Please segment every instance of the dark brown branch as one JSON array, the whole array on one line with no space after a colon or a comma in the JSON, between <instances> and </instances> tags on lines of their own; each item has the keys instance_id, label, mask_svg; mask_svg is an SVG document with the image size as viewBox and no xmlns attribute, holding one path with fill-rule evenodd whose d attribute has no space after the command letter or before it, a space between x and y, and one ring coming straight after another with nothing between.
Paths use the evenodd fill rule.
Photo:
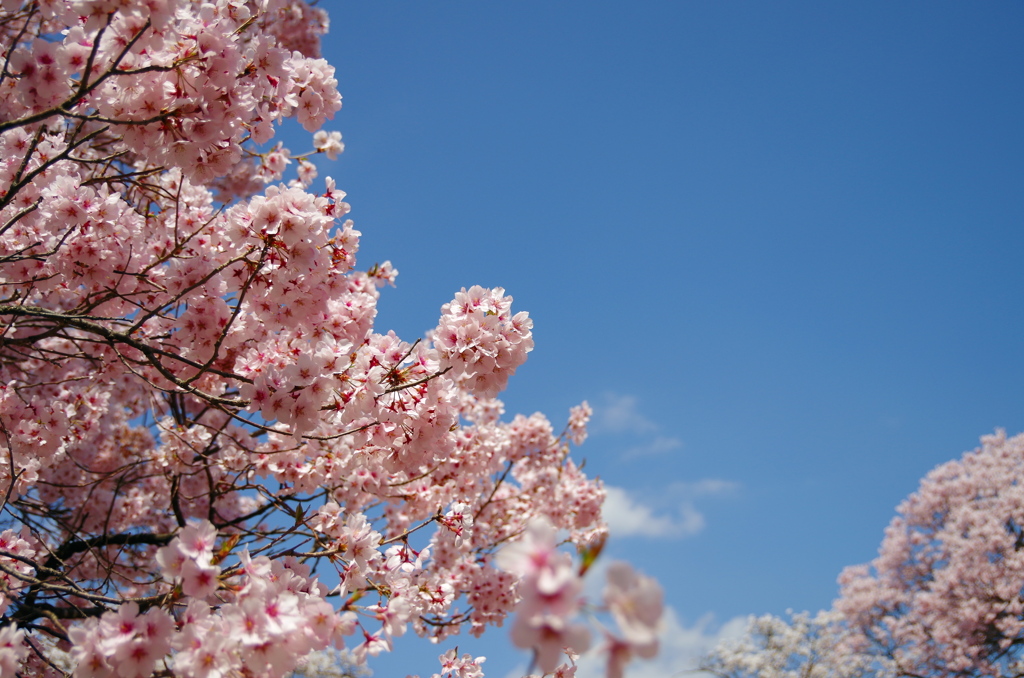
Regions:
<instances>
[{"instance_id":1,"label":"dark brown branch","mask_svg":"<svg viewBox=\"0 0 1024 678\"><path fill-rule=\"evenodd\" d=\"M83 540L77 539L66 542L52 552L50 556L44 564L46 568L55 569L62 564L68 557L91 549L114 545L151 545L162 546L166 545L173 539L174 535L169 533L160 534L148 533L121 533L109 535L103 535Z\"/></svg>"}]
</instances>

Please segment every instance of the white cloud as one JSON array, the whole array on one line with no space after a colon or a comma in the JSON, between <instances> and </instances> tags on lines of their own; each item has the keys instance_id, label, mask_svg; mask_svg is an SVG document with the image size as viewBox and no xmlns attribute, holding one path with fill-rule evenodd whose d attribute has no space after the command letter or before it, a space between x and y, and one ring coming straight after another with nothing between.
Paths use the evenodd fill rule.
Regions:
<instances>
[{"instance_id":1,"label":"white cloud","mask_svg":"<svg viewBox=\"0 0 1024 678\"><path fill-rule=\"evenodd\" d=\"M603 402L595 407L591 426L592 430L615 433L630 433L637 434L652 433L658 430L658 426L637 410L637 397L606 392L603 396Z\"/></svg>"},{"instance_id":2,"label":"white cloud","mask_svg":"<svg viewBox=\"0 0 1024 678\"><path fill-rule=\"evenodd\" d=\"M606 485L607 498L604 504L603 514L609 525L611 536L616 537L641 536L658 538L691 536L700 532L705 524L703 515L687 500L682 500L676 508L676 515L656 514L654 508L637 502L622 488Z\"/></svg>"},{"instance_id":3,"label":"white cloud","mask_svg":"<svg viewBox=\"0 0 1024 678\"><path fill-rule=\"evenodd\" d=\"M737 617L729 620L718 629L714 629L714 616L710 613L703 616L691 626L685 626L673 608L666 607L664 618L665 626L662 634L658 656L650 660L635 661L626 667L625 678L681 678L704 677L712 674L696 671L702 659L721 641L742 637L748 622L747 617ZM577 678L600 678L604 676L604 656L591 652L581 660Z\"/></svg>"}]
</instances>

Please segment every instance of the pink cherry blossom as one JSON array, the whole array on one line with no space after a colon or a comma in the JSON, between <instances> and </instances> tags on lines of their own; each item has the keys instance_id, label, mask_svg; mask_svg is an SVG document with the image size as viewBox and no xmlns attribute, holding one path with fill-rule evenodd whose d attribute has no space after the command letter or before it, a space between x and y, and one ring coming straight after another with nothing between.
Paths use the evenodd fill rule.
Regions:
<instances>
[{"instance_id":1,"label":"pink cherry blossom","mask_svg":"<svg viewBox=\"0 0 1024 678\"><path fill-rule=\"evenodd\" d=\"M604 598L627 644L633 652L642 657L649 658L656 654L663 610L663 591L654 579L636 573L628 563L614 562L607 569L608 583L604 592Z\"/></svg>"},{"instance_id":2,"label":"pink cherry blossom","mask_svg":"<svg viewBox=\"0 0 1024 678\"><path fill-rule=\"evenodd\" d=\"M344 151L344 145L341 141L342 137L341 133L336 131L328 132L321 130L314 134L313 143L317 151L325 152L330 160L336 160L339 154Z\"/></svg>"},{"instance_id":3,"label":"pink cherry blossom","mask_svg":"<svg viewBox=\"0 0 1024 678\"><path fill-rule=\"evenodd\" d=\"M0 628L0 675L14 675L31 650L24 644L25 632L12 624Z\"/></svg>"}]
</instances>

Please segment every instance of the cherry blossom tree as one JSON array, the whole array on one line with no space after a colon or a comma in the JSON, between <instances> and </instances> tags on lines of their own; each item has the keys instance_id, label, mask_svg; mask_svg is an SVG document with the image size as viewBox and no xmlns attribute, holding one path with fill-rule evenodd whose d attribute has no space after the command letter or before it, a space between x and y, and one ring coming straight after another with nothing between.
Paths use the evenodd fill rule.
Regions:
<instances>
[{"instance_id":1,"label":"cherry blossom tree","mask_svg":"<svg viewBox=\"0 0 1024 678\"><path fill-rule=\"evenodd\" d=\"M409 629L440 643L463 630L478 636L516 610L512 641L533 653L536 670L565 677L575 674L573 656L591 644L591 633L580 623L582 576L604 544L603 485L584 475L569 454L586 437L587 405L574 408L561 434L540 414L505 419L497 396L533 347L530 319L502 289L464 288L442 307L436 329L411 343L373 328L380 287L396 280L390 262L356 269L359 240L343 194L329 178L314 192L316 152L335 158L343 149L340 133L319 129L342 107L333 68L318 55L327 13L300 0L1 0L0 5L0 566L0 675L140 678L315 675L328 656L355 667L392 646ZM662 592L653 581L615 564L603 607L623 630L604 633L611 677L621 675L624 660L656 651ZM309 152L296 154L273 140L276 125L287 117L313 134ZM482 677L483 657L443 653L438 677Z\"/></svg>"},{"instance_id":2,"label":"cherry blossom tree","mask_svg":"<svg viewBox=\"0 0 1024 678\"><path fill-rule=\"evenodd\" d=\"M846 568L839 578L841 592L831 611L813 619L799 615L790 623L770 616L753 621L746 638L719 647L705 666L721 676L908 676L1007 677L1024 675L1024 434L1009 438L1001 431L981 439L981 447L931 471L922 481L919 490L902 503L887 530L877 558L870 564Z\"/></svg>"}]
</instances>

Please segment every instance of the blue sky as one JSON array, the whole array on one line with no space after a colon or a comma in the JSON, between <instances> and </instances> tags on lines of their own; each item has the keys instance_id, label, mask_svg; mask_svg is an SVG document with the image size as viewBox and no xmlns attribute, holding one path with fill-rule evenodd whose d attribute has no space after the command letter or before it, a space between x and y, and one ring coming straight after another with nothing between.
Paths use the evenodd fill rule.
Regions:
<instances>
[{"instance_id":1,"label":"blue sky","mask_svg":"<svg viewBox=\"0 0 1024 678\"><path fill-rule=\"evenodd\" d=\"M324 55L336 68L345 106L328 128L342 130L347 148L338 161L318 163L348 193L362 241L361 266L389 258L400 271L397 288L384 290L377 327L412 339L435 325L441 306L463 285L503 286L534 319L537 347L504 396L509 413L543 411L560 425L572 405L587 399L597 411L593 435L577 455L610 484L619 514L609 552L659 577L678 620L663 663L628 674L640 678L687 668L685 654L738 615L829 607L842 566L871 560L896 505L931 467L959 455L996 427L1024 431L1024 320L1021 313L1024 241L1024 5L1007 2L526 2L322 2L333 20ZM460 649L489 655L488 675L504 677L525 657L466 639ZM424 662L404 654L379 665L377 675L435 672L432 649ZM309 145L288 138L294 152Z\"/></svg>"}]
</instances>

